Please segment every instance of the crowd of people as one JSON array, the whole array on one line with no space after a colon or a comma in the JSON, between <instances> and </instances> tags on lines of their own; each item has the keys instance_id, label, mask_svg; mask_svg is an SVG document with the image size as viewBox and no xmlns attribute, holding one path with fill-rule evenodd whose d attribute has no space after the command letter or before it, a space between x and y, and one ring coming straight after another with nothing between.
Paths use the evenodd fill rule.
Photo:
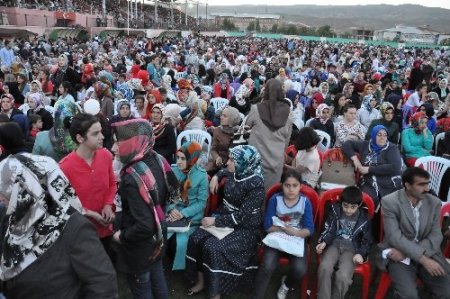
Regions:
<instances>
[{"instance_id":1,"label":"crowd of people","mask_svg":"<svg viewBox=\"0 0 450 299\"><path fill-rule=\"evenodd\" d=\"M151 39L128 36L122 38L100 37L84 42L73 39L0 40L0 172L1 257L0 272L5 297L114 298L118 296L116 272L124 273L134 298L169 298L163 259L165 253L172 257L171 271L185 271L190 296L204 291L210 299L242 291L252 292L252 298L263 298L279 257L287 254L292 267L278 289L277 298L285 298L308 271L307 246L322 257L317 269L318 298L344 297L351 284L354 268L367 261L371 248L376 247L380 265L385 265L393 283L394 291L400 298L419 298L415 283L418 276L435 298L450 298L450 268L440 249L443 238L439 218L441 204L449 194L450 170L443 176L440 190L429 190L430 174L414 165L417 158L436 155L450 158L450 51L443 49L412 49L280 39L206 37L193 35ZM322 225L318 227L312 199L302 191L306 188L320 192L323 146L338 149L351 163L359 179L355 185L344 188L337 202L332 203ZM211 144L180 139L180 133L201 130ZM269 243L268 236L297 244L293 253ZM377 216L370 219L363 196L368 196ZM220 204L211 211L211 197L220 197ZM277 183L281 187L266 201L266 195ZM257 256L262 239L265 244L260 263ZM439 145L433 143L438 133L445 135ZM319 135L329 135L328 145Z\"/></svg>"}]
</instances>

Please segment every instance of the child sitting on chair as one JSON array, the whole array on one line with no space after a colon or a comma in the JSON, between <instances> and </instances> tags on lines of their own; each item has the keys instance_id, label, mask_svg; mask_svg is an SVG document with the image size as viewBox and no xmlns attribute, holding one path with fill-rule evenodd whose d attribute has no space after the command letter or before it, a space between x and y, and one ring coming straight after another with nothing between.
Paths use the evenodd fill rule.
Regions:
<instances>
[{"instance_id":1,"label":"child sitting on chair","mask_svg":"<svg viewBox=\"0 0 450 299\"><path fill-rule=\"evenodd\" d=\"M324 226L324 230L320 236L316 250L317 254L323 254L318 271L318 299L326 299L331 298L331 294L334 294L333 298L344 298L347 291L352 282L352 278L355 267L355 265L362 264L367 258L372 241L370 222L367 211L362 208L362 201L363 195L359 188L355 186L348 186L341 192L340 201L332 205L330 209ZM332 277L336 264L338 268L335 274L335 279L333 289L332 286Z\"/></svg>"}]
</instances>

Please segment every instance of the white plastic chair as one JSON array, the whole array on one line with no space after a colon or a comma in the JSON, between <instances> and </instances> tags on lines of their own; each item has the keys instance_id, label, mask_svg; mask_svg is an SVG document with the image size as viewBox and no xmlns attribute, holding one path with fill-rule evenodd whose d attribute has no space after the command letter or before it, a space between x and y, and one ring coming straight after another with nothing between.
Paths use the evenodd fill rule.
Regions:
<instances>
[{"instance_id":1,"label":"white plastic chair","mask_svg":"<svg viewBox=\"0 0 450 299\"><path fill-rule=\"evenodd\" d=\"M210 102L213 106L215 110L216 111L221 110L229 104L229 101L227 99L223 98L216 97L216 98L211 99Z\"/></svg>"},{"instance_id":2,"label":"white plastic chair","mask_svg":"<svg viewBox=\"0 0 450 299\"><path fill-rule=\"evenodd\" d=\"M177 72L174 77L176 81L177 81L184 78L185 77L185 73L183 72Z\"/></svg>"},{"instance_id":3,"label":"white plastic chair","mask_svg":"<svg viewBox=\"0 0 450 299\"><path fill-rule=\"evenodd\" d=\"M192 141L194 141L200 144L201 148L203 148L206 141L207 145L207 157L209 158L212 142L212 137L208 132L200 130L185 130L180 133L177 137L176 144L177 142L177 148L180 148L183 142Z\"/></svg>"},{"instance_id":4,"label":"white plastic chair","mask_svg":"<svg viewBox=\"0 0 450 299\"><path fill-rule=\"evenodd\" d=\"M307 120L305 124L305 127L310 127L310 125L312 121L314 118L311 118Z\"/></svg>"},{"instance_id":5,"label":"white plastic chair","mask_svg":"<svg viewBox=\"0 0 450 299\"><path fill-rule=\"evenodd\" d=\"M321 130L315 130L315 131L321 138L321 142L319 142L318 147L319 151L324 152L330 148L331 142L331 138L329 134ZM324 146L323 142L324 138L326 140L326 144Z\"/></svg>"},{"instance_id":6,"label":"white plastic chair","mask_svg":"<svg viewBox=\"0 0 450 299\"><path fill-rule=\"evenodd\" d=\"M441 132L443 133L440 133L436 135L434 144L435 146L435 156L437 156L438 147L439 141L444 139L445 137L445 132Z\"/></svg>"},{"instance_id":7,"label":"white plastic chair","mask_svg":"<svg viewBox=\"0 0 450 299\"><path fill-rule=\"evenodd\" d=\"M431 182L430 183L430 189L434 191L438 196L440 189L441 182L445 173L450 167L450 160L440 157L430 156L426 156L428 157L423 157L416 160L415 164L416 168L422 166L424 170L426 170L430 175ZM450 191L445 201L450 202Z\"/></svg>"}]
</instances>

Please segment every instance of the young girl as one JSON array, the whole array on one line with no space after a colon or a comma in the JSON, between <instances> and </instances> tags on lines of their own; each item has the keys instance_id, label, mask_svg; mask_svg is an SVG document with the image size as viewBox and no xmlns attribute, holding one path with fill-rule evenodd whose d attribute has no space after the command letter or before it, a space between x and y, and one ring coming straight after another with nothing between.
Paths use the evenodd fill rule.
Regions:
<instances>
[{"instance_id":1,"label":"young girl","mask_svg":"<svg viewBox=\"0 0 450 299\"><path fill-rule=\"evenodd\" d=\"M282 232L297 237L306 238L313 234L314 230L312 207L309 199L300 192L302 179L301 174L294 170L290 169L283 174L281 179L282 189L282 193L276 193L270 198L267 206L264 224L264 228L267 233L278 232ZM256 287L252 298L264 298L266 288L269 283L272 273L278 266L278 260L280 256L285 253L265 245L263 262L260 266L255 285ZM280 288L277 293L278 298L282 299L286 298L288 291L297 286L307 270L306 257L298 257L287 254L291 268L289 274L283 277ZM274 219L278 221L275 225ZM283 226L279 226L282 222Z\"/></svg>"},{"instance_id":2,"label":"young girl","mask_svg":"<svg viewBox=\"0 0 450 299\"><path fill-rule=\"evenodd\" d=\"M183 144L176 153L177 163L172 166L172 170L175 174L180 184L180 197L166 207L168 226L171 227L170 223L184 218L191 220L191 225L188 232L176 232L176 252L172 270L185 270L186 254L189 236L200 226L200 222L203 217L208 195L208 177L206 171L196 164L202 152L201 147L197 142L190 141ZM168 239L172 237L174 233L168 232Z\"/></svg>"}]
</instances>

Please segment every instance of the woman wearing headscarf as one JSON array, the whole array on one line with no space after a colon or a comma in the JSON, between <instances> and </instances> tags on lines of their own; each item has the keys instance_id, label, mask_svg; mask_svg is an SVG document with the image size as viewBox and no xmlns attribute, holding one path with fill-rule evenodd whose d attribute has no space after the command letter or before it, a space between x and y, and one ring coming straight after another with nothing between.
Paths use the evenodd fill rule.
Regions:
<instances>
[{"instance_id":1,"label":"woman wearing headscarf","mask_svg":"<svg viewBox=\"0 0 450 299\"><path fill-rule=\"evenodd\" d=\"M252 146L245 145L235 147L231 149L226 169L219 171L211 180L210 187L211 193L216 193L219 182L222 178L227 178L223 190L224 196L222 205L214 213L215 217L206 217L202 219L201 225L207 229L230 228L234 230L220 240L204 229L197 230L189 239L186 263L186 273L193 286L188 293L192 295L206 289L208 298L218 299L222 295L230 294L238 288L250 290L253 286L253 281L257 268L255 261L256 255L256 247L259 239L258 232L262 223L262 217L261 208L263 204L265 191L261 158L256 148Z\"/></svg>"},{"instance_id":2,"label":"woman wearing headscarf","mask_svg":"<svg viewBox=\"0 0 450 299\"><path fill-rule=\"evenodd\" d=\"M79 108L75 102L66 97L60 99L55 103L54 110L54 126L48 131L39 132L36 137L33 149L33 154L48 156L58 162L76 148L76 145L71 138L68 130L64 124L64 119L67 117L71 117L80 112Z\"/></svg>"},{"instance_id":3,"label":"woman wearing headscarf","mask_svg":"<svg viewBox=\"0 0 450 299\"><path fill-rule=\"evenodd\" d=\"M129 101L125 99L122 99L117 102L116 108L116 112L117 114L112 117L110 121L111 126L114 123L131 119L135 118L134 117L131 111L131 105Z\"/></svg>"},{"instance_id":4,"label":"woman wearing headscarf","mask_svg":"<svg viewBox=\"0 0 450 299\"><path fill-rule=\"evenodd\" d=\"M97 97L99 100L101 108L101 113L109 120L111 120L114 114L114 108L113 97L111 93L111 86L106 83L99 81L98 80L96 87L96 91Z\"/></svg>"},{"instance_id":5,"label":"woman wearing headscarf","mask_svg":"<svg viewBox=\"0 0 450 299\"><path fill-rule=\"evenodd\" d=\"M387 98L387 102L389 102L394 108L394 121L398 124L399 130L402 128L403 119L402 102L402 96L394 93L391 93Z\"/></svg>"},{"instance_id":6,"label":"woman wearing headscarf","mask_svg":"<svg viewBox=\"0 0 450 299\"><path fill-rule=\"evenodd\" d=\"M179 232L175 233L176 239L176 251L174 260L172 270L184 270L186 262L186 255L188 240L189 236L197 230L203 217L209 192L208 191L208 177L206 171L196 164L202 152L201 146L196 142L190 141L182 145L178 150L176 154L177 160L176 164L172 165L172 169L176 176L180 184L180 197L166 207L168 226L172 222L184 219L190 220L190 229L186 232ZM168 240L173 236L173 233L168 233Z\"/></svg>"},{"instance_id":7,"label":"woman wearing headscarf","mask_svg":"<svg viewBox=\"0 0 450 299\"><path fill-rule=\"evenodd\" d=\"M316 118L315 118L311 121L310 126L311 127L316 130L320 130L325 132L330 135L331 139L331 144L327 146L331 147L333 143L334 145L335 135L334 126L333 122L331 118L331 113L330 108L327 104L323 103L317 107L316 112Z\"/></svg>"},{"instance_id":8,"label":"woman wearing headscarf","mask_svg":"<svg viewBox=\"0 0 450 299\"><path fill-rule=\"evenodd\" d=\"M250 99L249 98L252 92L254 87L254 83L252 79L248 78L246 79L245 79L242 85L240 85L239 89L236 91L234 96L230 102L230 106L236 108L239 112L244 114L244 115L248 114L249 111L251 107Z\"/></svg>"},{"instance_id":9,"label":"woman wearing headscarf","mask_svg":"<svg viewBox=\"0 0 450 299\"><path fill-rule=\"evenodd\" d=\"M2 290L8 298L118 298L116 273L99 240L93 227L83 215L80 202L65 176L52 158L25 153L20 149L23 144L23 137L17 124L10 123L0 126L0 144L10 155L0 163L0 172L2 176L0 181L1 223L1 249L0 278L3 282Z\"/></svg>"},{"instance_id":10,"label":"woman wearing headscarf","mask_svg":"<svg viewBox=\"0 0 450 299\"><path fill-rule=\"evenodd\" d=\"M275 79L271 79L266 82L263 102L257 105L252 106L251 110L245 123L252 129L248 143L258 149L262 159L265 187L267 190L274 184L280 181L284 162L284 152L288 145L292 129L292 122L289 117L290 113L290 106L288 100L285 99L281 81Z\"/></svg>"},{"instance_id":11,"label":"woman wearing headscarf","mask_svg":"<svg viewBox=\"0 0 450 299\"><path fill-rule=\"evenodd\" d=\"M434 117L435 111L432 104L428 102L427 102L418 107L418 109L417 111L425 113L428 119L427 126L431 133L434 133L436 129L437 122L435 118Z\"/></svg>"},{"instance_id":12,"label":"woman wearing headscarf","mask_svg":"<svg viewBox=\"0 0 450 299\"><path fill-rule=\"evenodd\" d=\"M161 155L171 164L175 163L175 159L174 157L176 150L176 136L174 127L166 119L165 111L166 109L163 104L155 104L152 109L151 120L151 124L153 129L153 133L155 138L154 150Z\"/></svg>"},{"instance_id":13,"label":"woman wearing headscarf","mask_svg":"<svg viewBox=\"0 0 450 299\"><path fill-rule=\"evenodd\" d=\"M382 125L387 129L389 142L395 144L399 144L399 125L395 122L394 117L395 110L393 105L388 102L384 102L380 107L380 111L383 118L373 120L370 125L366 134L365 139L368 140L371 138L371 133L374 127L378 125Z\"/></svg>"},{"instance_id":14,"label":"woman wearing headscarf","mask_svg":"<svg viewBox=\"0 0 450 299\"><path fill-rule=\"evenodd\" d=\"M370 125L370 124L373 120L381 118L381 113L375 107L377 106L378 102L376 98L372 95L366 95L363 99L361 107L357 112L357 120L367 129Z\"/></svg>"},{"instance_id":15,"label":"woman wearing headscarf","mask_svg":"<svg viewBox=\"0 0 450 299\"><path fill-rule=\"evenodd\" d=\"M388 140L388 129L382 125L375 125L370 134L370 140L350 140L343 143L342 148L343 154L353 161L355 166L362 176L360 183L361 191L365 192L370 195L376 208L380 202L382 197L402 188L401 173L401 157L399 148Z\"/></svg>"},{"instance_id":16,"label":"woman wearing headscarf","mask_svg":"<svg viewBox=\"0 0 450 299\"><path fill-rule=\"evenodd\" d=\"M120 178L119 193L122 203L122 216L116 226L118 230L114 233L113 238L118 244L117 253L117 269L127 275L130 288L134 298L168 298L168 289L164 275L161 254L163 250L163 232L161 224L164 219L164 207L165 203L178 197L178 183L167 161L153 150L154 137L150 123L143 119L132 119L113 124L116 141L113 146L112 151L118 154L120 162L124 165L121 171Z\"/></svg>"},{"instance_id":17,"label":"woman wearing headscarf","mask_svg":"<svg viewBox=\"0 0 450 299\"><path fill-rule=\"evenodd\" d=\"M181 114L184 121L183 126L183 130L188 130L195 129L204 130L205 126L203 119L204 119L204 114L207 110L207 106L206 102L199 98L196 92L191 90L188 94L185 104L187 108Z\"/></svg>"},{"instance_id":18,"label":"woman wearing headscarf","mask_svg":"<svg viewBox=\"0 0 450 299\"><path fill-rule=\"evenodd\" d=\"M450 94L450 91L448 87L448 80L446 79L441 79L439 82L438 86L432 91L435 92L436 92L441 102L444 102L448 94Z\"/></svg>"},{"instance_id":19,"label":"woman wearing headscarf","mask_svg":"<svg viewBox=\"0 0 450 299\"><path fill-rule=\"evenodd\" d=\"M80 74L75 71L69 64L69 58L66 54L61 54L58 58L57 68L53 76L52 77L52 81L54 84L54 86L60 86L62 82L68 81L73 87L77 84L81 83L81 78Z\"/></svg>"},{"instance_id":20,"label":"woman wearing headscarf","mask_svg":"<svg viewBox=\"0 0 450 299\"><path fill-rule=\"evenodd\" d=\"M27 96L27 101L29 108L27 112L27 114L28 118L31 114L35 114L40 116L42 120L43 124L42 130L50 130L53 126L53 118L49 111L46 110L44 106L42 95L41 93L32 93Z\"/></svg>"},{"instance_id":21,"label":"woman wearing headscarf","mask_svg":"<svg viewBox=\"0 0 450 299\"><path fill-rule=\"evenodd\" d=\"M211 175L216 173L221 167L223 167L228 158L230 147L231 149L234 134L238 131L239 127L240 119L239 111L233 107L225 107L221 113L220 118L220 126L216 127L212 129L213 140L212 140L210 160L205 168Z\"/></svg>"},{"instance_id":22,"label":"woman wearing headscarf","mask_svg":"<svg viewBox=\"0 0 450 299\"><path fill-rule=\"evenodd\" d=\"M421 157L430 156L434 141L433 136L431 132L427 126L428 118L424 112L419 111L413 114L410 120L410 128L404 129L401 136L402 144L403 154L405 158L405 164L410 167L414 166L416 160Z\"/></svg>"}]
</instances>

